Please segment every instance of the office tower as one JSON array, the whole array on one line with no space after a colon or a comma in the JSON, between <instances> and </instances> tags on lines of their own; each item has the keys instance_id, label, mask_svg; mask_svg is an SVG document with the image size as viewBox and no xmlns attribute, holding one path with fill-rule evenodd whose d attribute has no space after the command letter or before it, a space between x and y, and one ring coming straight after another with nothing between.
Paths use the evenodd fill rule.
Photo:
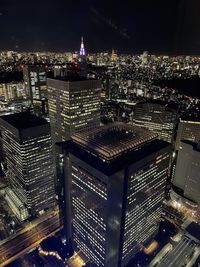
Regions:
<instances>
[{"instance_id":1,"label":"office tower","mask_svg":"<svg viewBox=\"0 0 200 267\"><path fill-rule=\"evenodd\" d=\"M181 145L181 140L187 140L195 142L198 142L200 139L200 116L195 116L194 113L187 112L187 113L183 115L180 119L178 126L176 141L176 150L179 150L179 148Z\"/></svg>"},{"instance_id":2,"label":"office tower","mask_svg":"<svg viewBox=\"0 0 200 267\"><path fill-rule=\"evenodd\" d=\"M185 141L182 141L178 152L177 162L176 166L175 173L172 183L177 189L180 189L179 191L182 196L188 200L192 201L194 203L200 204L200 143L195 143L187 140L183 140ZM175 191L178 192L177 190Z\"/></svg>"},{"instance_id":3,"label":"office tower","mask_svg":"<svg viewBox=\"0 0 200 267\"><path fill-rule=\"evenodd\" d=\"M33 105L33 99L42 99L43 97L47 97L46 72L44 69L38 66L34 65L28 65L23 68L23 75L26 88L26 92L27 96L30 100Z\"/></svg>"},{"instance_id":4,"label":"office tower","mask_svg":"<svg viewBox=\"0 0 200 267\"><path fill-rule=\"evenodd\" d=\"M40 214L47 209L55 205L55 195L54 174L53 167L52 144L50 132L50 125L46 120L42 119L28 113L17 113L15 114L0 117L0 125L4 151L6 156L7 166L7 175L9 178L11 189L18 198L20 203L22 203L28 210L30 216Z\"/></svg>"},{"instance_id":5,"label":"office tower","mask_svg":"<svg viewBox=\"0 0 200 267\"><path fill-rule=\"evenodd\" d=\"M7 101L22 97L24 97L25 99L26 96L24 83L18 82L13 82L11 83L4 83L0 84L0 99Z\"/></svg>"},{"instance_id":6,"label":"office tower","mask_svg":"<svg viewBox=\"0 0 200 267\"><path fill-rule=\"evenodd\" d=\"M159 139L166 141L170 143L173 141L174 136L174 132L176 124L177 116L177 107L175 104L171 103L166 103L162 101L156 100L149 100L151 101L140 103L138 103L135 107L135 109L133 115L132 124L155 132L158 136Z\"/></svg>"},{"instance_id":7,"label":"office tower","mask_svg":"<svg viewBox=\"0 0 200 267\"><path fill-rule=\"evenodd\" d=\"M77 76L73 77L57 77L53 79L47 79L49 100L48 98L49 108L49 114L52 132L53 143L57 142L64 141L68 140L72 134L84 128L89 128L94 127L100 125L100 98L101 84L99 80L86 79L82 77Z\"/></svg>"},{"instance_id":8,"label":"office tower","mask_svg":"<svg viewBox=\"0 0 200 267\"><path fill-rule=\"evenodd\" d=\"M66 152L65 163L65 179L66 215L65 219L67 232L66 235L69 242L73 239L75 250L80 249L86 259L90 261L91 266L110 267L121 267L126 265L137 251L151 239L157 231L160 218L162 201L163 201L169 161L170 145L164 141L156 139L156 135L149 131L136 127L121 123L116 123L101 127L95 128L89 132L84 130L79 133L72 135L72 141L65 142L63 146Z\"/></svg>"}]
</instances>

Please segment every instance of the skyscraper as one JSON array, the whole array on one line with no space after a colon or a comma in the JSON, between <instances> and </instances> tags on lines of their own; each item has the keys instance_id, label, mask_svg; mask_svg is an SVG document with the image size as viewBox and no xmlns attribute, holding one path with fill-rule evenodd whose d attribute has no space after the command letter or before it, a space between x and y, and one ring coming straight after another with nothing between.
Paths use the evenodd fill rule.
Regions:
<instances>
[{"instance_id":1,"label":"skyscraper","mask_svg":"<svg viewBox=\"0 0 200 267\"><path fill-rule=\"evenodd\" d=\"M24 205L28 209L29 215L34 215L42 213L46 209L52 207L55 203L55 192L52 150L52 144L50 132L50 125L46 120L42 119L28 113L17 113L10 115L0 117L0 125L4 151L6 156L7 166L7 175L9 178L11 190L15 193L13 194L19 198L19 203Z\"/></svg>"},{"instance_id":2,"label":"skyscraper","mask_svg":"<svg viewBox=\"0 0 200 267\"><path fill-rule=\"evenodd\" d=\"M157 231L160 219L162 200L163 202L169 159L170 145L163 141L156 139L156 135L150 131L120 123L116 123L88 131L84 131L72 135L72 141L69 141L64 144L66 152L65 165L66 175L65 179L66 215L65 219L67 232L67 238L74 243L75 248L80 249L86 259L90 261L91 266L112 267L120 267L125 266L136 252L140 249L142 244L148 242Z\"/></svg>"},{"instance_id":3,"label":"skyscraper","mask_svg":"<svg viewBox=\"0 0 200 267\"><path fill-rule=\"evenodd\" d=\"M188 112L189 113L185 113L180 119L178 126L176 141L176 150L179 150L179 148L181 145L181 140L187 140L198 143L200 139L200 116L194 116L194 114L192 114Z\"/></svg>"},{"instance_id":4,"label":"skyscraper","mask_svg":"<svg viewBox=\"0 0 200 267\"><path fill-rule=\"evenodd\" d=\"M27 96L30 100L33 105L33 103L34 99L41 100L42 98L47 96L46 73L46 71L40 67L35 65L28 65L24 67L23 71L23 75L26 88L26 92Z\"/></svg>"},{"instance_id":5,"label":"skyscraper","mask_svg":"<svg viewBox=\"0 0 200 267\"><path fill-rule=\"evenodd\" d=\"M99 80L86 79L82 77L76 76L74 77L57 77L53 79L47 79L49 99L49 114L52 131L53 143L57 142L64 141L68 140L72 134L84 128L89 128L94 127L100 125L100 98L101 84Z\"/></svg>"},{"instance_id":6,"label":"skyscraper","mask_svg":"<svg viewBox=\"0 0 200 267\"><path fill-rule=\"evenodd\" d=\"M195 143L187 140L183 140L179 148L175 174L172 182L174 186L181 190L181 195L187 199L195 203L200 204L200 149L200 143Z\"/></svg>"},{"instance_id":7,"label":"skyscraper","mask_svg":"<svg viewBox=\"0 0 200 267\"><path fill-rule=\"evenodd\" d=\"M177 106L171 103L166 103L162 101L156 100L150 100L150 101L142 103L138 103L135 107L132 122L133 125L148 129L149 130L153 131L157 134L159 139L166 141L170 143L173 141L174 133L175 128L177 120Z\"/></svg>"}]
</instances>

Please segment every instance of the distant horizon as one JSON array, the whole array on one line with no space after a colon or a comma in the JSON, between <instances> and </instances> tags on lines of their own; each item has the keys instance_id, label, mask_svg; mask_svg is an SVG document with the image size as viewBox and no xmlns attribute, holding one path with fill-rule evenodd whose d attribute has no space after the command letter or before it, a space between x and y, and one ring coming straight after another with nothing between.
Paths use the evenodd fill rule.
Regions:
<instances>
[{"instance_id":1,"label":"distant horizon","mask_svg":"<svg viewBox=\"0 0 200 267\"><path fill-rule=\"evenodd\" d=\"M139 54L147 50L151 54L180 55L200 55L200 37L199 33L200 21L199 11L200 9L200 0L156 0L152 1L146 0L135 0L122 2L114 2L103 0L99 1L85 0L84 1L60 0L56 3L52 0L34 0L34 4L30 6L27 0L13 1L15 0L2 0L0 6L0 35L1 37L0 50L39 51L56 51L60 52L74 50L79 52L80 46L81 36L83 36L86 50L91 52L115 49L122 53Z\"/></svg>"},{"instance_id":2,"label":"distant horizon","mask_svg":"<svg viewBox=\"0 0 200 267\"><path fill-rule=\"evenodd\" d=\"M158 52L154 53L150 53L150 51L144 50L140 52L121 52L116 49L113 49L120 55L142 55L144 51L145 52L148 52L148 55L153 56L153 55L158 56L165 56L176 57L183 56L200 57L200 53L198 54L186 54L166 53L160 53ZM1 50L0 48L0 53L6 52L23 53L59 53L63 54L66 53L70 53L74 54L79 53L79 50L62 50L58 51L52 50L17 50L7 49ZM94 51L88 52L86 49L86 55L102 53L112 53L112 48L108 50L104 50Z\"/></svg>"}]
</instances>

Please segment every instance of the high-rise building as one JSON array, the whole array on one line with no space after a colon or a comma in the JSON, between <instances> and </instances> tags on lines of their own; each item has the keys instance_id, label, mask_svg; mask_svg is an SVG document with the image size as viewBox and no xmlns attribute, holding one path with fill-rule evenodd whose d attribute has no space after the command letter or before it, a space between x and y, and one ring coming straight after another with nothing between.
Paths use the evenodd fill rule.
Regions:
<instances>
[{"instance_id":1,"label":"high-rise building","mask_svg":"<svg viewBox=\"0 0 200 267\"><path fill-rule=\"evenodd\" d=\"M136 127L121 123L117 123L101 127L88 131L83 130L79 133L72 135L72 140L63 144L66 153L65 160L65 179L66 215L65 219L67 232L66 235L69 241L73 242L75 249L79 249L83 254L86 261L90 260L91 266L108 267L121 267L126 265L137 251L151 239L157 231L160 220L162 201L163 202L169 161L170 145L164 141L156 139L156 135L152 132Z\"/></svg>"},{"instance_id":2,"label":"high-rise building","mask_svg":"<svg viewBox=\"0 0 200 267\"><path fill-rule=\"evenodd\" d=\"M181 140L188 140L196 143L200 141L200 116L194 116L194 114L192 114L188 112L189 113L184 114L180 119L178 126L176 141L176 150L179 150L179 148L181 145Z\"/></svg>"},{"instance_id":3,"label":"high-rise building","mask_svg":"<svg viewBox=\"0 0 200 267\"><path fill-rule=\"evenodd\" d=\"M101 84L99 80L87 79L82 77L76 76L74 77L63 77L51 79L47 79L48 89L49 116L52 130L52 134L53 142L57 142L64 141L68 140L72 134L84 128L88 128L95 127L100 125L100 98Z\"/></svg>"},{"instance_id":4,"label":"high-rise building","mask_svg":"<svg viewBox=\"0 0 200 267\"><path fill-rule=\"evenodd\" d=\"M34 65L28 65L23 68L23 75L26 88L26 92L27 96L30 100L33 105L33 99L42 99L43 97L47 97L47 87L46 82L47 78L46 75L46 71L42 68L38 66Z\"/></svg>"},{"instance_id":5,"label":"high-rise building","mask_svg":"<svg viewBox=\"0 0 200 267\"><path fill-rule=\"evenodd\" d=\"M134 111L132 121L131 123L136 126L142 127L155 132L158 136L159 139L166 141L170 143L173 141L175 128L177 120L177 106L174 104L170 103L166 103L162 101L156 100L150 100L150 101L136 104Z\"/></svg>"},{"instance_id":6,"label":"high-rise building","mask_svg":"<svg viewBox=\"0 0 200 267\"><path fill-rule=\"evenodd\" d=\"M2 140L7 163L7 175L9 179L11 189L18 198L20 203L22 203L28 210L29 216L38 214L55 205L55 186L53 165L52 144L49 123L45 120L37 117L28 113L17 113L15 114L0 117L0 124Z\"/></svg>"},{"instance_id":7,"label":"high-rise building","mask_svg":"<svg viewBox=\"0 0 200 267\"><path fill-rule=\"evenodd\" d=\"M190 200L195 203L200 204L200 149L200 143L195 143L187 140L183 140L185 141L182 141L179 148L175 173L172 183L174 186L181 190L180 192L182 196L189 200Z\"/></svg>"},{"instance_id":8,"label":"high-rise building","mask_svg":"<svg viewBox=\"0 0 200 267\"><path fill-rule=\"evenodd\" d=\"M116 61L117 59L117 53L113 48L112 50L111 57L111 61Z\"/></svg>"},{"instance_id":9,"label":"high-rise building","mask_svg":"<svg viewBox=\"0 0 200 267\"><path fill-rule=\"evenodd\" d=\"M13 82L11 83L4 83L0 84L0 99L2 99L6 101L12 100L18 98L26 97L25 88L25 87L24 83L20 82Z\"/></svg>"}]
</instances>

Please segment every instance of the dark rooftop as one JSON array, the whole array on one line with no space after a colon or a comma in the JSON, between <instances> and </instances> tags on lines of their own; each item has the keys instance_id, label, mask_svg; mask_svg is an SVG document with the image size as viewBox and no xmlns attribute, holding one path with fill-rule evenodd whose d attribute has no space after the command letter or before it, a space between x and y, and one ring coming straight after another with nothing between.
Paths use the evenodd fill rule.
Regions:
<instances>
[{"instance_id":1,"label":"dark rooftop","mask_svg":"<svg viewBox=\"0 0 200 267\"><path fill-rule=\"evenodd\" d=\"M46 119L40 118L27 112L23 112L21 113L17 113L9 115L1 116L0 119L1 119L8 123L14 127L18 129L24 129L33 127L38 126L44 125L49 123L45 120Z\"/></svg>"},{"instance_id":2,"label":"dark rooftop","mask_svg":"<svg viewBox=\"0 0 200 267\"><path fill-rule=\"evenodd\" d=\"M140 103L143 104L151 104L164 106L166 110L173 110L177 111L179 108L178 104L172 101L168 102L158 99L150 99L148 100ZM138 104L140 104L139 102Z\"/></svg>"},{"instance_id":3,"label":"dark rooftop","mask_svg":"<svg viewBox=\"0 0 200 267\"><path fill-rule=\"evenodd\" d=\"M72 138L73 142L83 147L87 150L101 158L101 159L109 161L120 156L120 155L131 151L136 150L143 145L157 138L156 134L148 130L133 126L122 123L112 123L114 124L109 124L105 126L93 129L89 131L88 130L84 130L80 132L73 135Z\"/></svg>"},{"instance_id":4,"label":"dark rooftop","mask_svg":"<svg viewBox=\"0 0 200 267\"><path fill-rule=\"evenodd\" d=\"M189 234L193 236L200 241L200 225L194 222L192 222L186 229Z\"/></svg>"},{"instance_id":5,"label":"dark rooftop","mask_svg":"<svg viewBox=\"0 0 200 267\"><path fill-rule=\"evenodd\" d=\"M191 145L193 148L193 150L198 151L200 152L200 141L197 143L194 142L189 140L183 140L185 139L182 140L180 141L186 144Z\"/></svg>"},{"instance_id":6,"label":"dark rooftop","mask_svg":"<svg viewBox=\"0 0 200 267\"><path fill-rule=\"evenodd\" d=\"M161 140L155 139L136 150L128 151L120 156L121 157L116 158L109 162L102 159L91 153L79 145L75 143L71 140L66 142L57 143L57 145L63 152L63 150L77 157L82 160L88 164L106 175L111 175L124 168L129 165L139 161L149 156L153 153L155 153L160 150L165 149L167 153L167 151L171 151L171 146L170 144L166 142Z\"/></svg>"},{"instance_id":7,"label":"dark rooftop","mask_svg":"<svg viewBox=\"0 0 200 267\"><path fill-rule=\"evenodd\" d=\"M69 82L67 81L72 82L84 81L88 80L87 78L79 76L57 76L51 79L63 81Z\"/></svg>"},{"instance_id":8,"label":"dark rooftop","mask_svg":"<svg viewBox=\"0 0 200 267\"><path fill-rule=\"evenodd\" d=\"M91 80L96 80L92 78L87 78L83 76L81 76L77 74L72 74L68 73L68 74L61 76L56 76L51 78L51 79L56 80L64 81L69 82L67 81L72 82L84 81Z\"/></svg>"}]
</instances>

